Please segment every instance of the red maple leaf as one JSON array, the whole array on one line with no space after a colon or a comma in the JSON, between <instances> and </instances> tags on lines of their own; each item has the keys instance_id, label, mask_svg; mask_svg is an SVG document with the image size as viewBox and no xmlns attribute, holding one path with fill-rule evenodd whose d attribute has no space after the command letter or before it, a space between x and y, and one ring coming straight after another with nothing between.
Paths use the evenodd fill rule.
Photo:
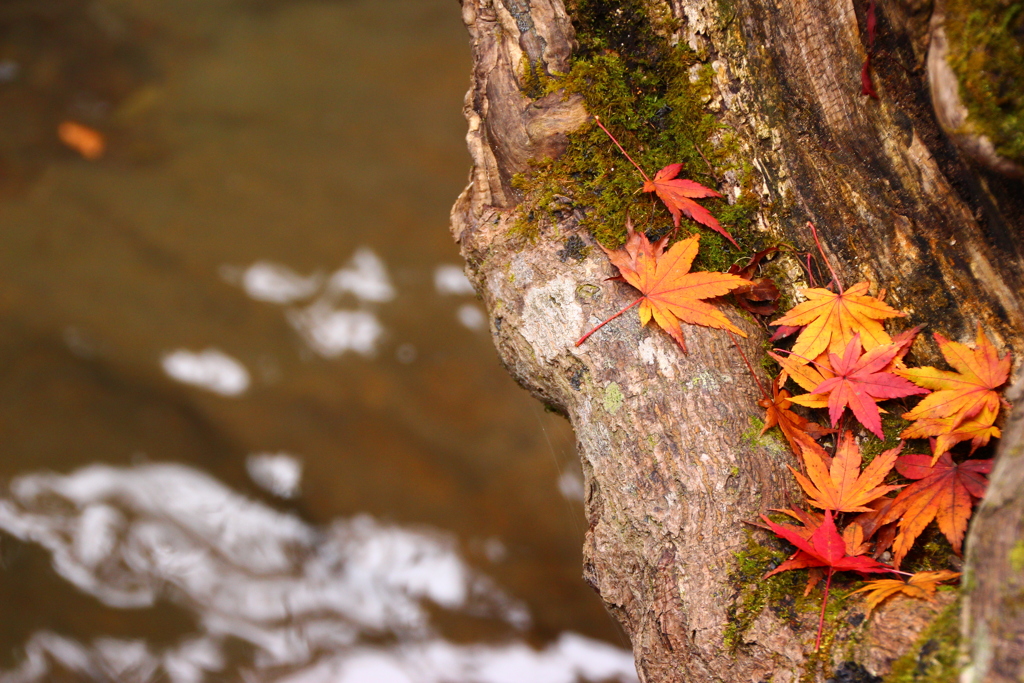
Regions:
<instances>
[{"instance_id":1,"label":"red maple leaf","mask_svg":"<svg viewBox=\"0 0 1024 683\"><path fill-rule=\"evenodd\" d=\"M627 152L615 137L601 122L599 117L595 115L595 121L639 172L644 179L643 191L656 193L669 210L673 218L675 227L679 229L681 216L684 215L718 232L728 239L734 246L739 247L733 238L705 208L693 201L693 199L710 197L723 198L720 194L694 181L676 178L682 168L682 164L669 164L657 172L653 181Z\"/></svg>"},{"instance_id":2,"label":"red maple leaf","mask_svg":"<svg viewBox=\"0 0 1024 683\"><path fill-rule=\"evenodd\" d=\"M797 548L797 552L779 566L765 574L764 579L780 572L794 569L820 567L827 568L828 572L822 607L817 640L815 648L819 646L830 585L833 574L837 571L855 571L863 573L881 573L894 572L893 568L864 555L851 556L847 554L847 543L838 532L834 523L831 510L825 510L824 518L819 526L810 537L806 538L792 526L776 524L762 514L762 519L776 534L789 542Z\"/></svg>"},{"instance_id":3,"label":"red maple leaf","mask_svg":"<svg viewBox=\"0 0 1024 683\"><path fill-rule=\"evenodd\" d=\"M880 400L930 393L909 381L890 372L883 371L895 358L902 348L897 344L888 344L876 347L862 354L859 332L849 342L841 358L833 353L828 354L835 377L827 378L813 390L813 394L828 394L828 405L831 422L834 427L848 405L859 422L879 438L884 440L879 409L876 402Z\"/></svg>"},{"instance_id":4,"label":"red maple leaf","mask_svg":"<svg viewBox=\"0 0 1024 683\"><path fill-rule=\"evenodd\" d=\"M679 228L681 216L685 216L712 229L726 237L733 245L739 248L734 239L704 207L697 203L692 199L711 197L722 198L722 195L692 180L676 178L683 166L680 162L667 165L656 173L653 180L645 177L643 192L655 192L671 213L675 227Z\"/></svg>"}]
</instances>

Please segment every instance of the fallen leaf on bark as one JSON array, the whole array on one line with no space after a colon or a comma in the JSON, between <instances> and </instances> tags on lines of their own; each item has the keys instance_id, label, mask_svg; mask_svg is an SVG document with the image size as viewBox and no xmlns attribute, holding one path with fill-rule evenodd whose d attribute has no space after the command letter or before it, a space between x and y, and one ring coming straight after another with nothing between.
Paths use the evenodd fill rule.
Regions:
<instances>
[{"instance_id":1,"label":"fallen leaf on bark","mask_svg":"<svg viewBox=\"0 0 1024 683\"><path fill-rule=\"evenodd\" d=\"M788 378L792 378L796 384L808 392L812 392L818 386L827 379L834 377L827 355L823 355L809 363L801 359L797 359L789 355L780 355L770 351L769 356L778 362L782 368L779 378L780 385L784 383ZM799 402L806 407L817 408L828 408L827 396L814 396L809 393Z\"/></svg>"},{"instance_id":2,"label":"fallen leaf on bark","mask_svg":"<svg viewBox=\"0 0 1024 683\"><path fill-rule=\"evenodd\" d=\"M927 394L928 390L916 386L907 380L883 369L891 364L901 348L897 343L878 346L862 354L859 332L849 342L842 357L830 353L830 364L835 376L824 380L813 390L810 398L817 406L821 396L827 395L830 419L834 427L848 405L857 420L866 428L884 441L880 413L876 401L920 394ZM805 405L800 395L791 399L794 403Z\"/></svg>"},{"instance_id":3,"label":"fallen leaf on bark","mask_svg":"<svg viewBox=\"0 0 1024 683\"><path fill-rule=\"evenodd\" d=\"M919 325L904 331L892 337L892 343L900 348L891 363L884 368L885 371L892 372L898 369L907 369L903 361L924 325Z\"/></svg>"},{"instance_id":4,"label":"fallen leaf on bark","mask_svg":"<svg viewBox=\"0 0 1024 683\"><path fill-rule=\"evenodd\" d=\"M987 442L993 436L999 436L999 430L993 426L1000 408L1000 396L995 390L1007 382L1010 366L1010 356L1008 352L1000 357L979 324L975 349L950 340L935 332L934 336L945 359L957 372L952 372L930 367L913 368L897 371L899 375L919 386L935 390L902 417L916 421L904 433L903 438L941 437L937 440L933 459L957 442L971 439L975 448ZM975 417L974 423L961 429L962 424Z\"/></svg>"},{"instance_id":5,"label":"fallen leaf on bark","mask_svg":"<svg viewBox=\"0 0 1024 683\"><path fill-rule=\"evenodd\" d=\"M834 353L841 353L855 335L859 333L864 350L891 343L891 339L882 327L881 320L905 315L877 298L866 295L869 287L869 282L861 282L837 294L825 289L817 288L807 289L802 292L808 299L771 324L776 325L804 326L792 350L792 355L798 359L813 359L827 349Z\"/></svg>"},{"instance_id":6,"label":"fallen leaf on bark","mask_svg":"<svg viewBox=\"0 0 1024 683\"><path fill-rule=\"evenodd\" d=\"M831 510L826 509L821 524L809 538L805 538L787 525L778 525L762 515L762 518L773 532L788 541L797 548L797 552L777 567L765 574L764 579L780 572L794 569L820 567L827 568L827 578L823 599L815 650L819 647L832 575L836 571L855 571L863 573L881 573L892 572L893 568L863 555L851 556L847 553L846 543L836 529Z\"/></svg>"},{"instance_id":7,"label":"fallen leaf on bark","mask_svg":"<svg viewBox=\"0 0 1024 683\"><path fill-rule=\"evenodd\" d=\"M835 526L831 510L826 510L819 526L806 538L791 525L778 525L762 515L762 519L774 533L786 540L797 548L797 552L777 567L765 574L762 578L766 578L783 571L811 567L826 567L834 571L842 571L849 570L868 573L892 572L893 568L867 557L848 555L845 542Z\"/></svg>"},{"instance_id":8,"label":"fallen leaf on bark","mask_svg":"<svg viewBox=\"0 0 1024 683\"><path fill-rule=\"evenodd\" d=\"M802 457L801 444L807 445L815 439L835 431L811 422L789 409L791 404L789 391L779 388L779 379L775 378L772 383L772 400L762 399L757 403L767 411L764 425L760 433L763 435L768 429L777 426L783 434L795 456Z\"/></svg>"},{"instance_id":9,"label":"fallen leaf on bark","mask_svg":"<svg viewBox=\"0 0 1024 683\"><path fill-rule=\"evenodd\" d=\"M809 540L824 522L824 514L807 511L797 508L773 510L792 517L802 522L805 526L799 526L784 524L779 525ZM867 551L867 546L863 542L863 530L858 524L850 524L841 534L846 547L846 555L851 556L861 555ZM821 567L810 567L803 595L806 597L811 591L825 576Z\"/></svg>"},{"instance_id":10,"label":"fallen leaf on bark","mask_svg":"<svg viewBox=\"0 0 1024 683\"><path fill-rule=\"evenodd\" d=\"M888 598L901 593L909 597L933 601L933 596L939 584L959 577L960 573L947 570L918 572L912 575L905 581L897 579L880 579L871 581L861 588L854 591L850 594L867 593L865 600L867 607L867 616L869 616L875 607Z\"/></svg>"},{"instance_id":11,"label":"fallen leaf on bark","mask_svg":"<svg viewBox=\"0 0 1024 683\"><path fill-rule=\"evenodd\" d=\"M865 541L871 540L873 547L871 553L876 559L887 549L891 546L896 534L896 524L887 522L885 518L895 498L883 497L866 504L872 511L859 514L852 520L851 524L858 524L863 530Z\"/></svg>"},{"instance_id":12,"label":"fallen leaf on bark","mask_svg":"<svg viewBox=\"0 0 1024 683\"><path fill-rule=\"evenodd\" d=\"M669 210L673 218L675 227L679 228L681 216L684 215L693 220L714 230L724 236L735 246L739 248L730 233L724 229L709 211L692 199L697 198L705 198L709 197L722 198L721 194L694 181L676 178L683 166L681 163L667 165L656 173L653 179L645 178L643 192L655 192Z\"/></svg>"},{"instance_id":13,"label":"fallen leaf on bark","mask_svg":"<svg viewBox=\"0 0 1024 683\"><path fill-rule=\"evenodd\" d=\"M771 315L778 311L778 300L781 294L773 280L766 278L759 278L752 281L752 285L740 287L732 292L737 304L742 308L753 314L765 316Z\"/></svg>"},{"instance_id":14,"label":"fallen leaf on bark","mask_svg":"<svg viewBox=\"0 0 1024 683\"><path fill-rule=\"evenodd\" d=\"M739 248L734 239L705 208L693 201L693 199L710 197L723 198L720 194L694 181L675 178L682 169L682 164L669 164L657 172L653 181L627 152L615 137L601 122L599 116L594 116L595 121L639 172L644 179L643 191L656 193L670 211L676 228L680 226L681 215L685 215L693 220L718 232L728 239L733 245Z\"/></svg>"},{"instance_id":15,"label":"fallen leaf on bark","mask_svg":"<svg viewBox=\"0 0 1024 683\"><path fill-rule=\"evenodd\" d=\"M760 263L765 257L778 251L778 247L771 247L754 254L745 266L733 265L728 272L752 281L752 285L746 285L733 290L732 294L738 306L754 314L767 316L777 312L779 299L782 295L771 278L753 278Z\"/></svg>"},{"instance_id":16,"label":"fallen leaf on bark","mask_svg":"<svg viewBox=\"0 0 1024 683\"><path fill-rule=\"evenodd\" d=\"M908 454L897 459L896 470L907 479L918 480L908 486L896 497L884 519L886 523L899 521L899 533L893 545L893 565L898 567L918 537L931 521L935 520L957 554L961 553L962 542L972 511L974 500L983 497L988 482L985 476L991 471L992 460L968 460L959 464L954 463L950 454L945 452L935 462L929 454Z\"/></svg>"},{"instance_id":17,"label":"fallen leaf on bark","mask_svg":"<svg viewBox=\"0 0 1024 683\"><path fill-rule=\"evenodd\" d=\"M806 476L789 467L808 496L808 502L815 507L841 512L871 512L868 503L902 487L893 485L881 485L895 463L903 444L882 453L875 457L861 473L862 456L850 430L843 435L834 458L828 468L816 449L804 448L804 461L807 472Z\"/></svg>"},{"instance_id":18,"label":"fallen leaf on bark","mask_svg":"<svg viewBox=\"0 0 1024 683\"><path fill-rule=\"evenodd\" d=\"M732 290L751 282L735 275L717 272L688 272L699 249L699 234L678 242L666 252L667 236L652 245L644 233L634 231L631 222L627 221L627 241L622 249L612 250L604 249L610 260L619 270L623 280L640 291L643 295L586 334L576 343L577 347L602 326L638 304L641 324L645 325L652 319L675 339L685 353L687 351L680 324L682 322L729 330L744 337L745 333L728 320L716 307L701 300L723 296Z\"/></svg>"}]
</instances>

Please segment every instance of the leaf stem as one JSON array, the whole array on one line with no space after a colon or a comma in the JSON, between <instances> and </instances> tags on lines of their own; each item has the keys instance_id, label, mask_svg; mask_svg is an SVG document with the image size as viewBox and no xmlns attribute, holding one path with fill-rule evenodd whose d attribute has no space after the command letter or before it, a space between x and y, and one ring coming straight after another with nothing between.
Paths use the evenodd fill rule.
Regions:
<instances>
[{"instance_id":1,"label":"leaf stem","mask_svg":"<svg viewBox=\"0 0 1024 683\"><path fill-rule=\"evenodd\" d=\"M806 254L807 266L807 270L811 287L815 287L817 286L815 282L812 270L812 261L811 263L812 255L809 251Z\"/></svg>"},{"instance_id":2,"label":"leaf stem","mask_svg":"<svg viewBox=\"0 0 1024 683\"><path fill-rule=\"evenodd\" d=\"M642 296L637 299L610 317L599 324L588 332L575 343L575 347L579 347L588 338L594 333L602 327L616 318L620 316L633 307L642 301L645 297Z\"/></svg>"},{"instance_id":3,"label":"leaf stem","mask_svg":"<svg viewBox=\"0 0 1024 683\"><path fill-rule=\"evenodd\" d=\"M833 576L834 570L831 566L829 569L823 597L815 648L816 653L819 650L824 623L826 607L830 589L831 580Z\"/></svg>"},{"instance_id":4,"label":"leaf stem","mask_svg":"<svg viewBox=\"0 0 1024 683\"><path fill-rule=\"evenodd\" d=\"M643 170L626 151L619 142L601 122L599 116L594 115L595 122L611 139L625 156L638 170L646 181L650 182L650 179Z\"/></svg>"},{"instance_id":5,"label":"leaf stem","mask_svg":"<svg viewBox=\"0 0 1024 683\"><path fill-rule=\"evenodd\" d=\"M842 283L824 252L815 227L809 220L807 224L811 231L816 245L831 274L840 294L844 293Z\"/></svg>"},{"instance_id":6,"label":"leaf stem","mask_svg":"<svg viewBox=\"0 0 1024 683\"><path fill-rule=\"evenodd\" d=\"M723 328L729 336L740 355L747 366L749 371L766 401L772 402L772 398L768 394L754 370L750 362L734 336L730 330Z\"/></svg>"}]
</instances>

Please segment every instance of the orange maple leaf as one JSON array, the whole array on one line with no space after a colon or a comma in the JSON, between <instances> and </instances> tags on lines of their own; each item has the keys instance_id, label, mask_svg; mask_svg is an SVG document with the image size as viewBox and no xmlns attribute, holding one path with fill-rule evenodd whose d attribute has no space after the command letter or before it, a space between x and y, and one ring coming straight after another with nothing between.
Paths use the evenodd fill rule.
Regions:
<instances>
[{"instance_id":1,"label":"orange maple leaf","mask_svg":"<svg viewBox=\"0 0 1024 683\"><path fill-rule=\"evenodd\" d=\"M627 221L627 241L622 249L608 250L602 246L612 263L619 269L622 279L640 291L643 295L593 329L576 342L577 347L602 326L638 304L641 324L645 325L652 319L675 339L685 353L687 351L680 324L682 322L729 330L745 337L745 333L728 320L716 307L700 300L722 296L737 287L750 284L750 281L731 274L715 272L688 272L699 249L699 234L674 244L666 253L667 236L652 245L644 233L634 231L631 222Z\"/></svg>"},{"instance_id":2,"label":"orange maple leaf","mask_svg":"<svg viewBox=\"0 0 1024 683\"><path fill-rule=\"evenodd\" d=\"M938 584L959 577L960 573L947 570L918 572L912 575L905 581L897 579L882 579L870 581L864 586L850 593L867 593L865 600L867 607L867 616L869 616L875 607L888 598L900 593L910 597L932 601Z\"/></svg>"},{"instance_id":3,"label":"orange maple leaf","mask_svg":"<svg viewBox=\"0 0 1024 683\"><path fill-rule=\"evenodd\" d=\"M778 362L782 368L780 375L780 382L783 383L789 378L806 391L811 392L824 381L835 376L829 363L828 354L824 353L809 363L804 359L798 359L789 355L783 356L769 351L768 355ZM819 396L809 393L798 397L797 404L813 408L823 408L828 407L828 400L826 396Z\"/></svg>"},{"instance_id":4,"label":"orange maple leaf","mask_svg":"<svg viewBox=\"0 0 1024 683\"><path fill-rule=\"evenodd\" d=\"M903 488L895 485L880 485L894 465L903 445L881 453L861 472L862 457L851 431L845 431L835 456L828 468L818 449L804 448L804 461L807 471L807 477L791 467L789 467L808 496L808 502L813 506L838 512L871 512L867 504L891 491Z\"/></svg>"},{"instance_id":5,"label":"orange maple leaf","mask_svg":"<svg viewBox=\"0 0 1024 683\"><path fill-rule=\"evenodd\" d=\"M883 369L892 364L902 347L898 344L888 344L876 347L862 354L859 332L849 342L841 358L834 353L830 353L831 369L835 375L822 381L807 398L817 406L821 396L827 395L831 422L834 427L848 405L857 420L880 439L884 439L879 409L877 405L878 400L928 393L926 389L920 388L903 378ZM791 399L795 403L806 405L801 396Z\"/></svg>"},{"instance_id":6,"label":"orange maple leaf","mask_svg":"<svg viewBox=\"0 0 1024 683\"><path fill-rule=\"evenodd\" d=\"M767 410L765 422L760 434L764 434L770 428L778 426L786 439L795 455L802 456L800 444L807 444L813 442L814 434L821 436L836 431L824 428L817 424L811 422L789 409L791 403L790 399L791 395L787 390L779 388L779 378L775 378L772 382L772 399L766 398L758 401L758 405Z\"/></svg>"},{"instance_id":7,"label":"orange maple leaf","mask_svg":"<svg viewBox=\"0 0 1024 683\"><path fill-rule=\"evenodd\" d=\"M897 495L885 517L885 523L899 520L899 534L893 545L893 563L897 568L916 539L933 519L937 520L940 529L949 541L955 553L960 554L962 542L972 510L973 500L982 498L988 483L984 475L991 471L992 460L971 460L958 464L954 463L950 454L946 451L935 462L929 454L910 454L900 457L895 464L898 472L906 478L917 480Z\"/></svg>"},{"instance_id":8,"label":"orange maple leaf","mask_svg":"<svg viewBox=\"0 0 1024 683\"><path fill-rule=\"evenodd\" d=\"M882 327L881 320L905 315L877 298L866 296L869 286L869 282L861 282L837 294L821 287L801 291L808 299L771 324L775 325L804 326L792 350L794 357L808 360L813 359L827 349L833 353L841 353L855 335L859 333L864 350L891 343L891 339Z\"/></svg>"},{"instance_id":9,"label":"orange maple leaf","mask_svg":"<svg viewBox=\"0 0 1024 683\"><path fill-rule=\"evenodd\" d=\"M993 437L997 438L1001 436L1001 430L993 424L999 411L985 406L977 416L956 424L957 417L934 419L919 419L905 429L900 438L906 439L935 437L934 442L933 457L951 449L954 445L962 441L971 441L971 454L978 448L987 444Z\"/></svg>"},{"instance_id":10,"label":"orange maple leaf","mask_svg":"<svg viewBox=\"0 0 1024 683\"><path fill-rule=\"evenodd\" d=\"M655 192L671 213L676 229L680 224L681 214L712 229L726 237L734 246L739 247L729 232L725 230L709 211L692 199L711 197L722 198L721 194L692 180L675 178L684 166L680 163L667 165L656 173L653 179L645 178L643 192Z\"/></svg>"},{"instance_id":11,"label":"orange maple leaf","mask_svg":"<svg viewBox=\"0 0 1024 683\"><path fill-rule=\"evenodd\" d=\"M984 444L993 436L1000 436L999 430L993 426L1000 407L1000 398L995 390L1007 381L1010 368L1010 356L1007 352L1001 359L979 324L975 349L950 340L935 332L934 336L944 357L956 372L927 367L897 370L898 374L919 386L935 390L902 417L917 421L902 434L903 438L940 437L936 442L933 460L955 443L970 439L974 448Z\"/></svg>"}]
</instances>

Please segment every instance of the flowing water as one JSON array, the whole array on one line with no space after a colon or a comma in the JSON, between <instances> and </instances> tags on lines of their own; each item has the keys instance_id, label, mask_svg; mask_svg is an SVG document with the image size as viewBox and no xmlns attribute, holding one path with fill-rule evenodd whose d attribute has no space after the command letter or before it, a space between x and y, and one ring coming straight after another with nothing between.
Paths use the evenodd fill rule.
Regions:
<instances>
[{"instance_id":1,"label":"flowing water","mask_svg":"<svg viewBox=\"0 0 1024 683\"><path fill-rule=\"evenodd\" d=\"M582 490L571 431L510 381L494 355L483 316L447 231L447 211L468 177L461 103L468 82L469 50L455 0L2 0L0 9L0 681L254 681L394 683L636 680L624 641L581 576ZM59 140L69 121L102 134L101 156Z\"/></svg>"}]
</instances>

